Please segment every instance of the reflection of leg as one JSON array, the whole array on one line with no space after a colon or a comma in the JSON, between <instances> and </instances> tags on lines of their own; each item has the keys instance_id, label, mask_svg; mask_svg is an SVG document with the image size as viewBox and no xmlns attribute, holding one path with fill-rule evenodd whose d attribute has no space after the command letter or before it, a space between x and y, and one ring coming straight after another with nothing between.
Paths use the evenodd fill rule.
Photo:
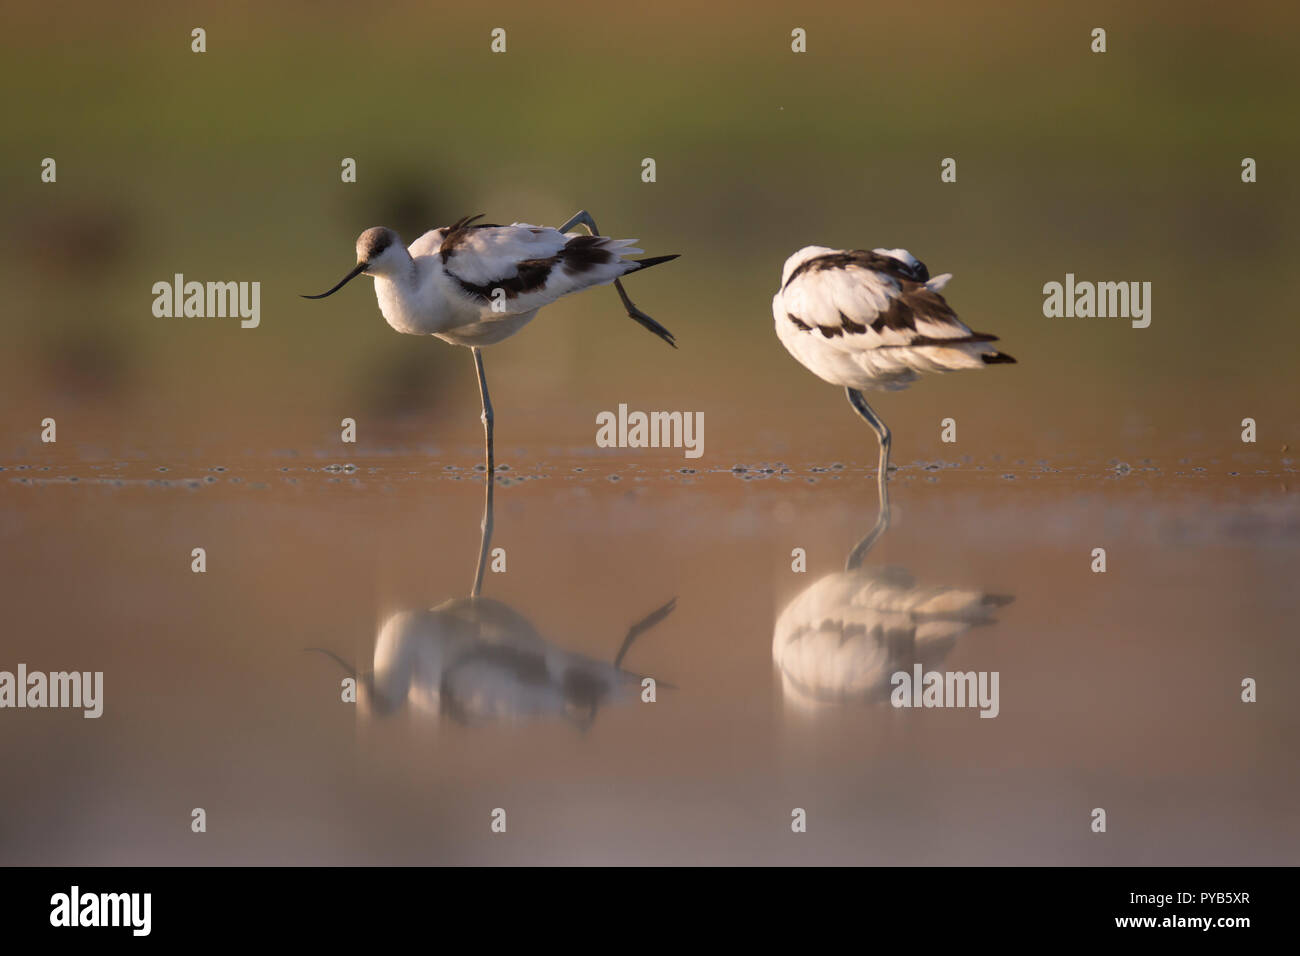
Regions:
<instances>
[{"instance_id":1,"label":"reflection of leg","mask_svg":"<svg viewBox=\"0 0 1300 956\"><path fill-rule=\"evenodd\" d=\"M357 680L359 684L367 690L373 701L374 687L374 671L369 671L359 674L356 668L334 652L324 648L316 647L307 647L305 651L319 653L328 657L333 660L351 677Z\"/></svg>"},{"instance_id":2,"label":"reflection of leg","mask_svg":"<svg viewBox=\"0 0 1300 956\"><path fill-rule=\"evenodd\" d=\"M636 306L627 294L620 280L616 279L613 284L629 316L676 348L674 336L663 326ZM560 232L565 233L579 225L584 225L592 236L601 235L595 221L586 210L581 210L563 225L558 228Z\"/></svg>"},{"instance_id":3,"label":"reflection of leg","mask_svg":"<svg viewBox=\"0 0 1300 956\"><path fill-rule=\"evenodd\" d=\"M480 389L482 405L482 420L485 432L486 458L485 495L480 552L471 597L477 597L480 592L492 535L494 516L494 480L493 411L488 390L480 348L472 348Z\"/></svg>"},{"instance_id":4,"label":"reflection of leg","mask_svg":"<svg viewBox=\"0 0 1300 956\"><path fill-rule=\"evenodd\" d=\"M876 524L857 544L846 559L845 566L845 571L851 571L860 567L866 556L889 525L890 521L889 510L882 505L878 512Z\"/></svg>"},{"instance_id":5,"label":"reflection of leg","mask_svg":"<svg viewBox=\"0 0 1300 956\"><path fill-rule=\"evenodd\" d=\"M871 408L860 391L848 387L846 391L849 402L857 413L871 426L878 436L880 448L879 468L877 481L881 512L887 523L889 514L889 505L887 487L888 462L891 443L891 434L888 428Z\"/></svg>"},{"instance_id":6,"label":"reflection of leg","mask_svg":"<svg viewBox=\"0 0 1300 956\"><path fill-rule=\"evenodd\" d=\"M669 615L675 609L676 597L631 626L614 660L614 668L620 668L623 660L634 641L643 633L656 625Z\"/></svg>"}]
</instances>

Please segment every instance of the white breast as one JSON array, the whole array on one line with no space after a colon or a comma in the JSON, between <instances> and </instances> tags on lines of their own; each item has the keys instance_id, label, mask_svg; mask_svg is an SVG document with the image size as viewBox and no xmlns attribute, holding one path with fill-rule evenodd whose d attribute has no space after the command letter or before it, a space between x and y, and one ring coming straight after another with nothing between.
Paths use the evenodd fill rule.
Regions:
<instances>
[{"instance_id":1,"label":"white breast","mask_svg":"<svg viewBox=\"0 0 1300 956\"><path fill-rule=\"evenodd\" d=\"M449 329L478 320L480 310L473 303L462 300L450 301L442 287L428 275L423 282L407 284L399 283L385 276L375 277L375 291L380 310L388 324L397 331L405 334L438 335Z\"/></svg>"}]
</instances>

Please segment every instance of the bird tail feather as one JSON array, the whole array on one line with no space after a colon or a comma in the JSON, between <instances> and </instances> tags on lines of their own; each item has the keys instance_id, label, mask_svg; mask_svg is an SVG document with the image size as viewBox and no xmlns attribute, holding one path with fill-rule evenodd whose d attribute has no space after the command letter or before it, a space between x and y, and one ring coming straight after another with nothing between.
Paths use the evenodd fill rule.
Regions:
<instances>
[{"instance_id":1,"label":"bird tail feather","mask_svg":"<svg viewBox=\"0 0 1300 956\"><path fill-rule=\"evenodd\" d=\"M680 254L664 255L637 260L631 260L637 263L638 268L632 271L642 271L651 267L679 258Z\"/></svg>"}]
</instances>

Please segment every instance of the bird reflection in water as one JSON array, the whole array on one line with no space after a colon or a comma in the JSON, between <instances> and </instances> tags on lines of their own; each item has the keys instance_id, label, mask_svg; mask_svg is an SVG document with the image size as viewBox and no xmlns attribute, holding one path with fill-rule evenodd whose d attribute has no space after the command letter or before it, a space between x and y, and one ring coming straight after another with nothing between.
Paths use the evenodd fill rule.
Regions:
<instances>
[{"instance_id":1,"label":"bird reflection in water","mask_svg":"<svg viewBox=\"0 0 1300 956\"><path fill-rule=\"evenodd\" d=\"M675 610L675 597L631 626L611 662L564 650L544 638L525 617L503 602L480 595L493 529L493 481L488 477L480 548L472 590L468 597L450 599L430 609L396 611L381 624L373 652L373 669L362 674L330 650L311 648L336 660L358 683L358 704L366 714L383 717L404 711L438 719L445 718L464 726L560 717L585 730L604 706L639 699L646 676L623 668L623 662L636 640ZM657 680L655 690L673 687Z\"/></svg>"},{"instance_id":2,"label":"bird reflection in water","mask_svg":"<svg viewBox=\"0 0 1300 956\"><path fill-rule=\"evenodd\" d=\"M946 657L961 636L973 627L995 623L995 611L1011 602L1014 596L983 593L976 589L921 585L909 571L898 567L864 565L865 558L889 525L888 511L882 508L875 526L850 552L843 571L824 575L798 594L775 619L772 653L774 664L781 672L784 701L789 709L811 709L856 701L873 702L889 699L892 675L920 664L928 670Z\"/></svg>"}]
</instances>

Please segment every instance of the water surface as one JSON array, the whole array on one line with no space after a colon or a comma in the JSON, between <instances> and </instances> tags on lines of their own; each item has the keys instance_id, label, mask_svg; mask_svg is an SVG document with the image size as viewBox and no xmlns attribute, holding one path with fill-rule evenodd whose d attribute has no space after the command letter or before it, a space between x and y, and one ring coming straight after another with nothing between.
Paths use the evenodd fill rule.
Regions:
<instances>
[{"instance_id":1,"label":"water surface","mask_svg":"<svg viewBox=\"0 0 1300 956\"><path fill-rule=\"evenodd\" d=\"M853 462L749 463L684 471L680 462L572 457L510 467L496 493L493 545L504 549L505 572L487 570L473 599L484 486L469 449L455 456L263 457L200 465L154 461L6 462L0 480L7 629L5 668L103 670L106 708L98 721L67 711L7 711L0 737L14 783L0 798L0 856L6 863L1284 863L1296 858L1294 735L1300 708L1285 688L1297 665L1295 572L1300 526L1290 459L1261 460L1251 474L1194 459L1072 465L953 460L907 463L893 476L893 524L855 554L877 518L873 478ZM926 668L1000 673L1000 712L891 708L882 675L921 661ZM1240 703L1240 681L1257 678L1259 703ZM1107 809L1108 833L1089 832L1092 808ZM190 833L191 808L207 810L208 833ZM341 680L356 675L359 702L341 701ZM807 810L808 833L791 833L792 809ZM192 548L206 548L207 573L191 572ZM1107 573L1090 571L1095 547L1107 549ZM493 809L506 809L507 833L490 832ZM657 681L655 702L640 699L645 676ZM807 571L791 571L793 549L805 549Z\"/></svg>"}]
</instances>

